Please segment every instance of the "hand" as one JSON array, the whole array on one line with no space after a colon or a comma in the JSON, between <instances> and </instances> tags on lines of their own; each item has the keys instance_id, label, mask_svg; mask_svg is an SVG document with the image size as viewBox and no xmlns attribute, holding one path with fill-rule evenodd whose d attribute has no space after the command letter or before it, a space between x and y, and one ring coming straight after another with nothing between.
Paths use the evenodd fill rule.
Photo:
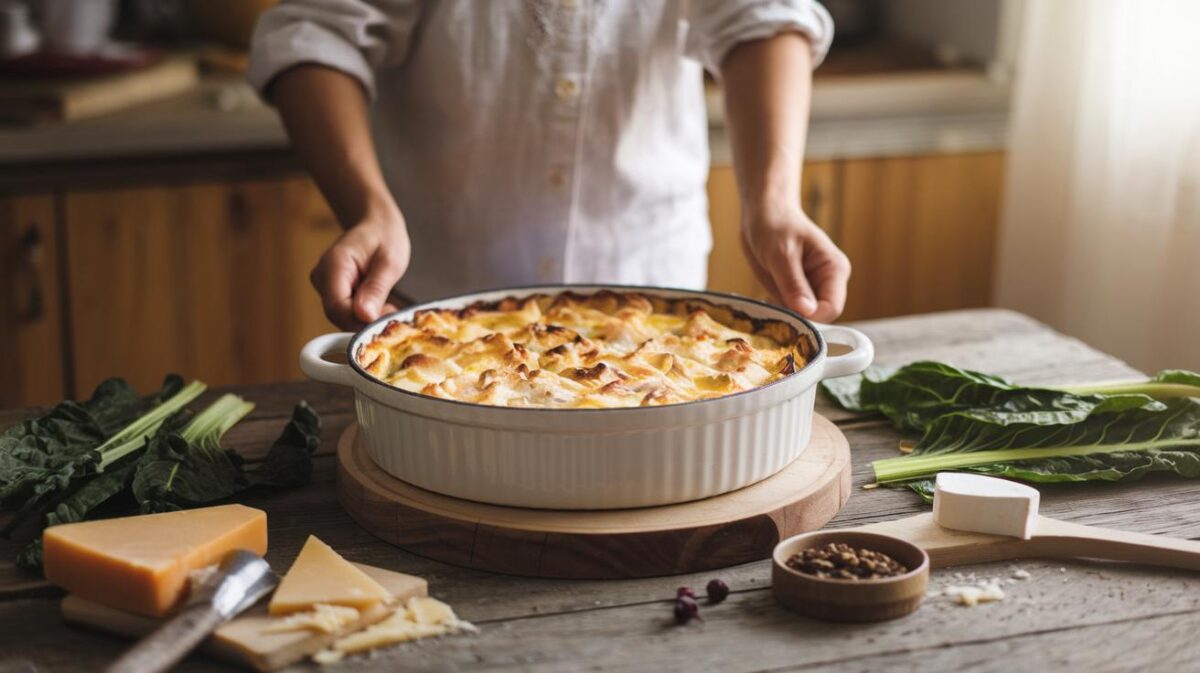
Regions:
<instances>
[{"instance_id":1,"label":"hand","mask_svg":"<svg viewBox=\"0 0 1200 673\"><path fill-rule=\"evenodd\" d=\"M843 311L851 266L848 258L816 224L815 225L797 205L771 211L749 212L743 215L742 239L743 249L759 281L783 305L813 320L827 322L836 319Z\"/></svg>"},{"instance_id":2,"label":"hand","mask_svg":"<svg viewBox=\"0 0 1200 673\"><path fill-rule=\"evenodd\" d=\"M397 310L388 300L389 293L407 269L410 257L410 243L403 218L397 210L382 216L372 216L351 227L337 239L323 255L310 275L311 282L321 296L325 313L329 320L341 329L356 330L385 313Z\"/></svg>"}]
</instances>

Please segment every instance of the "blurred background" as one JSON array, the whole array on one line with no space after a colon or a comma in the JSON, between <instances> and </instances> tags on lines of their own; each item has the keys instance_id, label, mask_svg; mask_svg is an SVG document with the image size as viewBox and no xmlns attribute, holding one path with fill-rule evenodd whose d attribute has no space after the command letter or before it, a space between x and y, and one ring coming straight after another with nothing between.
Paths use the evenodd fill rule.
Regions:
<instances>
[{"instance_id":1,"label":"blurred background","mask_svg":"<svg viewBox=\"0 0 1200 673\"><path fill-rule=\"evenodd\" d=\"M802 198L807 211L853 259L854 271L845 321L995 305L1023 311L1146 369L1200 366L1200 263L1200 43L1190 34L1200 22L1200 3L1175 0L826 0L838 30L832 51L816 73ZM297 351L309 337L332 330L308 281L309 268L340 231L319 194L294 161L278 119L243 82L246 48L257 16L271 0L0 0L0 349L0 406L39 404L87 394L99 380L119 373L144 390L156 385L165 370L201 377L213 385L298 379ZM709 267L711 288L763 296L738 246L738 202L718 91L710 84L709 109L712 156L709 192L715 247Z\"/></svg>"}]
</instances>

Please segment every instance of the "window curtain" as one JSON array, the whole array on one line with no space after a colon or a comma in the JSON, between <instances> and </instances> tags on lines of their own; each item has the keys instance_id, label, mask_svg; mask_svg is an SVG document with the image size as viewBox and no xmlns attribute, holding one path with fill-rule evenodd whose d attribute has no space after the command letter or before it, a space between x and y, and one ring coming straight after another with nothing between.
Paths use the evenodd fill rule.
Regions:
<instances>
[{"instance_id":1,"label":"window curtain","mask_svg":"<svg viewBox=\"0 0 1200 673\"><path fill-rule=\"evenodd\" d=\"M1026 312L1146 371L1168 368L1200 369L1200 36L1200 1L1186 0L1026 0L1015 90L1006 193L996 279L996 304Z\"/></svg>"}]
</instances>

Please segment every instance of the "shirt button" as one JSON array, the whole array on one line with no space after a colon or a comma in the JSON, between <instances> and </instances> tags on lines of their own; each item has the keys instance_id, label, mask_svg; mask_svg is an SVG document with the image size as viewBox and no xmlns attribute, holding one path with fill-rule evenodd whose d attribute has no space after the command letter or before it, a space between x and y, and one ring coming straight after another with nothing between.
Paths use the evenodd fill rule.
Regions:
<instances>
[{"instance_id":1,"label":"shirt button","mask_svg":"<svg viewBox=\"0 0 1200 673\"><path fill-rule=\"evenodd\" d=\"M560 78L555 85L555 93L558 98L564 100L574 98L578 93L579 86L574 80L567 78Z\"/></svg>"},{"instance_id":2,"label":"shirt button","mask_svg":"<svg viewBox=\"0 0 1200 673\"><path fill-rule=\"evenodd\" d=\"M554 279L557 264L555 259L550 257L542 257L538 266L538 274L542 281L550 281Z\"/></svg>"},{"instance_id":3,"label":"shirt button","mask_svg":"<svg viewBox=\"0 0 1200 673\"><path fill-rule=\"evenodd\" d=\"M560 168L552 168L547 177L550 184L555 187L562 187L566 182L566 173L564 169Z\"/></svg>"}]
</instances>

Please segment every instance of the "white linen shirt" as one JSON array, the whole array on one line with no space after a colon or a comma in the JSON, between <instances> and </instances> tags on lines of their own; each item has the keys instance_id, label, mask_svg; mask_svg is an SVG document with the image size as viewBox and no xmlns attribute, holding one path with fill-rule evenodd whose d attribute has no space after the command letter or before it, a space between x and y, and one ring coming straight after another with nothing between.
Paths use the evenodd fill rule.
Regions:
<instances>
[{"instance_id":1,"label":"white linen shirt","mask_svg":"<svg viewBox=\"0 0 1200 673\"><path fill-rule=\"evenodd\" d=\"M793 29L808 36L818 63L832 39L832 22L824 9L811 0L286 0L263 15L255 35L248 78L261 91L283 70L301 63L323 64L357 77L372 100L372 127L388 185L408 223L413 252L410 266L398 288L420 300L495 287L564 282L606 283L703 288L711 239L707 213L708 138L701 67L716 74L723 57L738 43Z\"/></svg>"}]
</instances>

